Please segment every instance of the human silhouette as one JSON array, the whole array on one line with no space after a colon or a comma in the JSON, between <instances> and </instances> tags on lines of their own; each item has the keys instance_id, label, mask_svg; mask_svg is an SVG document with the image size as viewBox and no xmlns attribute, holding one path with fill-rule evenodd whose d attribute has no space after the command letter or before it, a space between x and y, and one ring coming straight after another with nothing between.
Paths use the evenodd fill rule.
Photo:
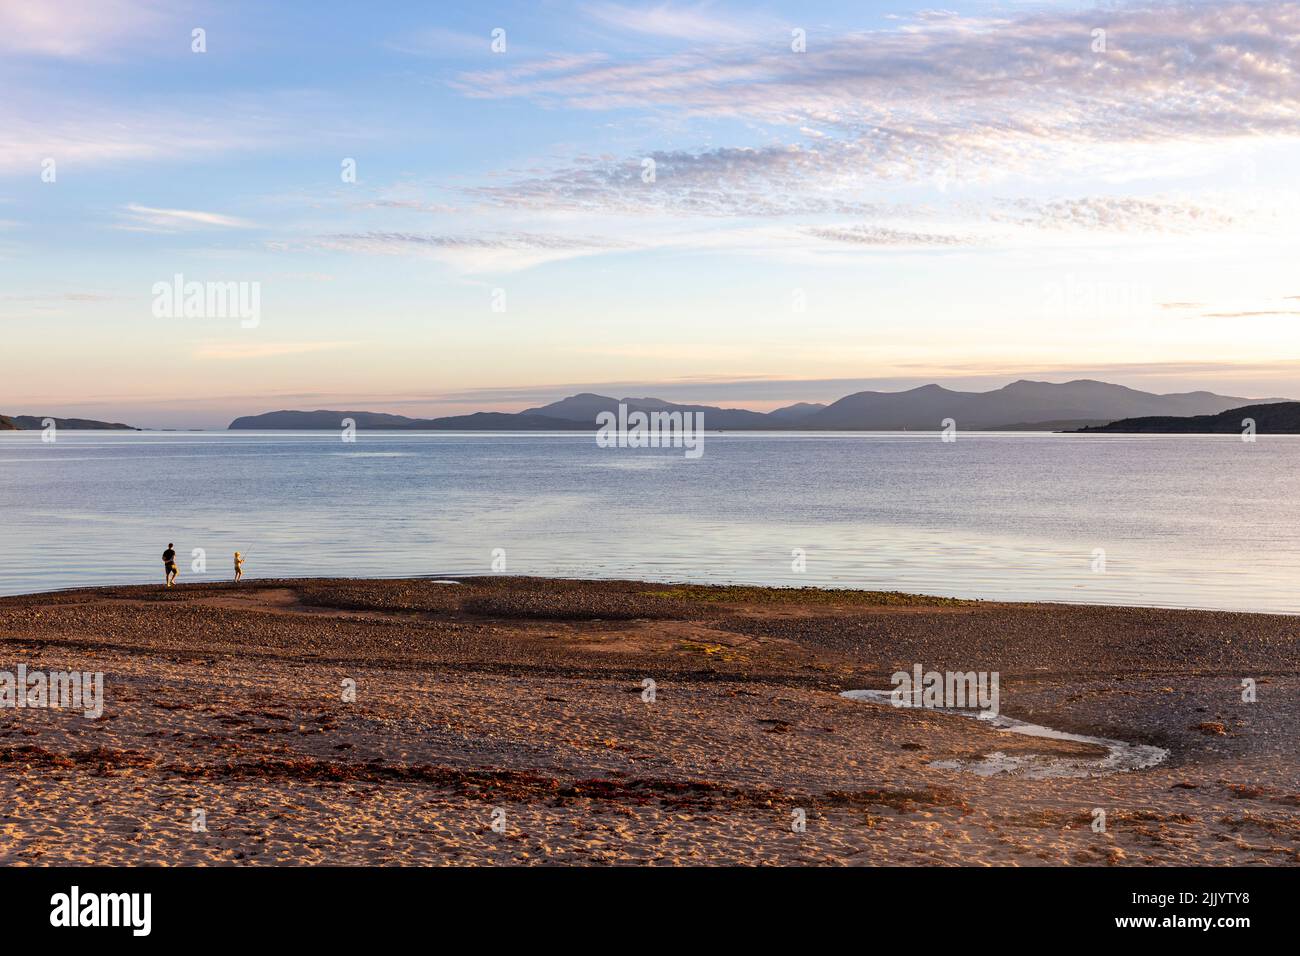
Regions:
<instances>
[{"instance_id":1,"label":"human silhouette","mask_svg":"<svg viewBox=\"0 0 1300 956\"><path fill-rule=\"evenodd\" d=\"M175 562L176 556L173 543L169 543L166 550L163 552L162 557L165 573L165 586L169 588L173 585L178 574L178 568Z\"/></svg>"}]
</instances>

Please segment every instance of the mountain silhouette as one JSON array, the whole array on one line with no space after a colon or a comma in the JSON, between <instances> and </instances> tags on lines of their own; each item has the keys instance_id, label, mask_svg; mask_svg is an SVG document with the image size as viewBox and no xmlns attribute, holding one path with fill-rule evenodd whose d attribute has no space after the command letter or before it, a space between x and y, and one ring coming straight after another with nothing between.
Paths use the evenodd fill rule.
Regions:
<instances>
[{"instance_id":1,"label":"mountain silhouette","mask_svg":"<svg viewBox=\"0 0 1300 956\"><path fill-rule=\"evenodd\" d=\"M1224 411L1216 415L1202 415L1183 417L1160 416L1129 418L1099 426L1079 428L1079 432L1118 433L1222 434L1240 434L1245 431L1247 419L1253 421L1256 434L1300 434L1300 402L1280 402L1276 403L1249 405Z\"/></svg>"},{"instance_id":2,"label":"mountain silhouette","mask_svg":"<svg viewBox=\"0 0 1300 956\"><path fill-rule=\"evenodd\" d=\"M129 425L118 423L111 423L93 420L53 418L56 428L67 430L140 430ZM45 419L52 416L38 416L18 415L12 416L0 415L0 430L43 430Z\"/></svg>"},{"instance_id":3,"label":"mountain silhouette","mask_svg":"<svg viewBox=\"0 0 1300 956\"><path fill-rule=\"evenodd\" d=\"M591 393L581 393L519 413L487 412L427 419L363 411L279 411L237 418L230 429L340 429L343 418L352 418L360 429L595 430L598 416L626 404L628 411L701 413L705 428L712 430L939 430L945 419L953 419L959 428L978 430L1061 430L1108 424L1125 418L1211 415L1248 405L1285 401L1281 399L1255 399L1218 395L1207 391L1155 394L1092 379L1055 383L1021 380L987 392L956 391L935 383L899 392L861 391L829 404L799 403L764 413L753 410L671 402L655 398L617 398Z\"/></svg>"}]
</instances>

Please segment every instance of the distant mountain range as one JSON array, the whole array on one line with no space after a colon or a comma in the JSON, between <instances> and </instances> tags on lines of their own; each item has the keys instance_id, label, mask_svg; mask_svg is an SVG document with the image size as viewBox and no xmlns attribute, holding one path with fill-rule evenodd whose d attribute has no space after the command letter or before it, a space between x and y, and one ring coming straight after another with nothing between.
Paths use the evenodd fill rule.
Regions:
<instances>
[{"instance_id":1,"label":"distant mountain range","mask_svg":"<svg viewBox=\"0 0 1300 956\"><path fill-rule=\"evenodd\" d=\"M71 430L139 430L125 424L104 422L92 420L53 418L56 428ZM51 416L10 416L0 415L0 430L43 430L44 419Z\"/></svg>"},{"instance_id":2,"label":"distant mountain range","mask_svg":"<svg viewBox=\"0 0 1300 956\"><path fill-rule=\"evenodd\" d=\"M362 411L278 411L235 419L229 429L304 430L339 429L344 418L354 419L358 428L381 430L595 430L599 413L616 412L621 402L631 411L700 412L707 430L939 430L945 418L952 418L959 428L974 430L1076 430L1139 417L1211 416L1247 405L1287 400L1241 398L1205 392L1157 394L1092 380L1052 383L1021 380L988 392L956 391L934 384L899 392L861 391L830 404L798 403L765 413L742 409L674 403L652 398L615 398L586 392L517 413L485 412L428 419Z\"/></svg>"},{"instance_id":3,"label":"distant mountain range","mask_svg":"<svg viewBox=\"0 0 1300 956\"><path fill-rule=\"evenodd\" d=\"M1243 420L1250 419L1254 421L1256 434L1300 434L1300 402L1279 402L1267 404L1254 404L1228 410L1218 414L1183 417L1155 416L1123 419L1106 425L1080 428L1080 432L1117 433L1222 434L1241 434L1244 430Z\"/></svg>"}]
</instances>

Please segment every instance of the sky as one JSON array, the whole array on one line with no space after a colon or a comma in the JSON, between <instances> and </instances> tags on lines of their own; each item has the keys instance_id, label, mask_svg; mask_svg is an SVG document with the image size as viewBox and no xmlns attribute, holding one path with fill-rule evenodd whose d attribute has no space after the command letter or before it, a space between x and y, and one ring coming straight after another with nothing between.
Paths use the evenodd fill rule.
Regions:
<instances>
[{"instance_id":1,"label":"sky","mask_svg":"<svg viewBox=\"0 0 1300 956\"><path fill-rule=\"evenodd\" d=\"M1300 4L1199 2L1150 5L966 1L940 10L900 2L467 4L154 0L0 1L0 413L93 417L149 427L224 427L234 416L290 407L388 411L417 416L528 408L580 390L764 408L934 382L989 389L1016 379L1096 378L1163 393L1203 388L1240 397L1300 397Z\"/></svg>"}]
</instances>

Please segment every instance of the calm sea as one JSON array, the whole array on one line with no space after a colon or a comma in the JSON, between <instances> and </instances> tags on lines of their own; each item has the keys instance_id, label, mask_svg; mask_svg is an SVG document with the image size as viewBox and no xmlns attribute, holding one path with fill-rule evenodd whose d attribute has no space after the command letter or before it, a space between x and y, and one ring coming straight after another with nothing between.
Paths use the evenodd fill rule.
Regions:
<instances>
[{"instance_id":1,"label":"calm sea","mask_svg":"<svg viewBox=\"0 0 1300 956\"><path fill-rule=\"evenodd\" d=\"M360 433L351 445L334 433L62 433L49 445L38 432L0 433L0 593L161 580L160 552L175 541L184 581L226 579L236 550L246 553L246 578L319 575L390 576L485 574L500 569L517 574L889 589L967 597L1300 612L1300 438L1264 436L1249 444L1234 436L1074 436L1031 434L962 434L951 444L932 434L708 434L703 456L691 461L678 449L598 449L593 435ZM206 573L191 570L196 548L206 554Z\"/></svg>"}]
</instances>

